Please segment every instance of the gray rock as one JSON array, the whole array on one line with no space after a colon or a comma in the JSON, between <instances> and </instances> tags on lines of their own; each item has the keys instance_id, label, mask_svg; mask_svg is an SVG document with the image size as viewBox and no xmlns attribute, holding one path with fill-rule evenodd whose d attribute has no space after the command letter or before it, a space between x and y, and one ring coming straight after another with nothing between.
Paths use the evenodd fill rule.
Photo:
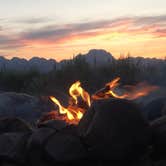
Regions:
<instances>
[{"instance_id":1,"label":"gray rock","mask_svg":"<svg viewBox=\"0 0 166 166\"><path fill-rule=\"evenodd\" d=\"M53 136L49 138L45 147L46 153L49 159L50 159L54 162L63 163L67 163L79 161L84 160L86 156L86 152L85 148L82 144L79 138L73 135L67 134L65 134L60 132L53 135Z\"/></svg>"},{"instance_id":2,"label":"gray rock","mask_svg":"<svg viewBox=\"0 0 166 166\"><path fill-rule=\"evenodd\" d=\"M164 109L164 108L166 104L166 98L164 97L160 97L156 99L154 99L147 104L144 109L145 111L146 116L149 121L152 121L160 117L164 114L165 114Z\"/></svg>"},{"instance_id":3,"label":"gray rock","mask_svg":"<svg viewBox=\"0 0 166 166\"><path fill-rule=\"evenodd\" d=\"M134 160L140 157L146 150L149 144L150 140L150 131L148 125L143 118L140 111L136 105L126 100L113 99L111 100L104 100L98 101L92 104L91 108L86 112L84 116L79 123L78 130L83 141L85 145L87 145L90 156L95 159L112 160Z\"/></svg>"},{"instance_id":4,"label":"gray rock","mask_svg":"<svg viewBox=\"0 0 166 166\"><path fill-rule=\"evenodd\" d=\"M46 162L44 160L44 148L45 144L50 136L54 134L56 131L53 129L45 128L41 128L34 131L34 132L29 139L27 145L27 160L28 164L33 165L41 165L38 163L42 163Z\"/></svg>"},{"instance_id":5,"label":"gray rock","mask_svg":"<svg viewBox=\"0 0 166 166\"><path fill-rule=\"evenodd\" d=\"M30 126L24 121L18 118L1 118L0 121L0 134L8 132L18 132L16 133L23 132L31 132L32 130Z\"/></svg>"},{"instance_id":6,"label":"gray rock","mask_svg":"<svg viewBox=\"0 0 166 166\"><path fill-rule=\"evenodd\" d=\"M5 133L0 135L0 160L7 160L12 161L18 163L23 163L25 162L26 154L26 144L29 137L29 132L28 134L22 133Z\"/></svg>"},{"instance_id":7,"label":"gray rock","mask_svg":"<svg viewBox=\"0 0 166 166\"><path fill-rule=\"evenodd\" d=\"M166 116L164 116L162 117L157 119L151 122L151 126L154 132L153 133L153 141L154 151L152 157L153 155L153 158L157 160L158 159L165 159L166 157Z\"/></svg>"},{"instance_id":8,"label":"gray rock","mask_svg":"<svg viewBox=\"0 0 166 166\"><path fill-rule=\"evenodd\" d=\"M39 123L38 126L40 129L42 127L43 129L43 127L55 129L55 130L59 131L67 127L67 123L65 121L57 120L51 120L41 123Z\"/></svg>"},{"instance_id":9,"label":"gray rock","mask_svg":"<svg viewBox=\"0 0 166 166\"><path fill-rule=\"evenodd\" d=\"M1 93L0 96L0 118L5 118L3 117L12 118L21 118L28 122L33 123L37 121L41 115L42 106L39 100L35 97L25 94L20 94L12 92L9 92L5 93Z\"/></svg>"}]
</instances>

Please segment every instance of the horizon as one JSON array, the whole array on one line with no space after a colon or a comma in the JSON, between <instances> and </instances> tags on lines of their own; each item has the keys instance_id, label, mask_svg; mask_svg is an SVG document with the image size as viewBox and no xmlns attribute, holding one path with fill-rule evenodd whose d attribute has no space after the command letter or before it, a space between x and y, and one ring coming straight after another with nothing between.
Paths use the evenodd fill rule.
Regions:
<instances>
[{"instance_id":1,"label":"horizon","mask_svg":"<svg viewBox=\"0 0 166 166\"><path fill-rule=\"evenodd\" d=\"M75 55L80 53L84 54L93 48L106 50L112 54L117 59L121 54L126 55L130 53L132 57L138 57L164 59L166 56L166 49L165 45L166 41L166 13L165 9L166 5L166 1L162 0L155 1L150 0L144 1L128 0L124 2L123 0L111 0L113 1L105 0L101 1L95 0L80 2L76 0L71 0L69 3L64 0L59 1L49 0L48 1L42 0L35 2L31 0L13 0L12 3L8 0L4 1L0 0L1 4L0 9L0 55L1 55L8 59L12 59L12 57L17 57L26 59L30 59L33 57L39 57L47 59L54 59L58 61L65 59L71 59Z\"/></svg>"},{"instance_id":2,"label":"horizon","mask_svg":"<svg viewBox=\"0 0 166 166\"><path fill-rule=\"evenodd\" d=\"M73 58L78 57L76 56L81 55L85 56L92 50L100 50L105 51L111 55L115 60L120 60L118 59L125 58L123 59L128 58L139 58L148 59L161 60L165 60L166 58L166 57L161 58L159 57L150 57L136 56L129 55L131 54L129 53L126 55L121 54L119 57L115 57L112 53L106 50L102 49L97 49L93 48L95 49L91 49L84 53L79 53L75 55L72 57L66 58L59 60L58 60L54 58L48 58L40 56L34 56L30 58L26 58L22 57L14 56L10 58L9 58L6 56L0 55L0 57L1 57L7 60L11 60L15 58L17 58L21 60L25 60L29 61L34 58L36 58L48 60L54 60L58 63L59 63L65 60L73 60Z\"/></svg>"}]
</instances>

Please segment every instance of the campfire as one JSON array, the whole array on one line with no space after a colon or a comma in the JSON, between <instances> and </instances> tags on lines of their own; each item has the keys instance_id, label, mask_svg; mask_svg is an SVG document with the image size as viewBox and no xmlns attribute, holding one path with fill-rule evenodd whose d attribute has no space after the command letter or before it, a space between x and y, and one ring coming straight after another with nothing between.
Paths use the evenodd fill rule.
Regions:
<instances>
[{"instance_id":1,"label":"campfire","mask_svg":"<svg viewBox=\"0 0 166 166\"><path fill-rule=\"evenodd\" d=\"M57 106L58 106L58 110L54 110L50 112L46 115L44 117L42 120L58 120L62 120L69 124L78 124L79 122L82 118L84 114L88 110L91 105L93 101L98 100L113 98L122 99L133 100L147 95L158 88L157 86L153 86L146 83L139 83L135 85L125 85L120 87L120 79L118 76L117 78L110 82L104 85L106 86L95 93L91 95L85 90L81 87L81 82L79 81L73 83L69 89L69 94L70 96L67 107L64 107L56 97L52 96L49 97L53 103Z\"/></svg>"}]
</instances>

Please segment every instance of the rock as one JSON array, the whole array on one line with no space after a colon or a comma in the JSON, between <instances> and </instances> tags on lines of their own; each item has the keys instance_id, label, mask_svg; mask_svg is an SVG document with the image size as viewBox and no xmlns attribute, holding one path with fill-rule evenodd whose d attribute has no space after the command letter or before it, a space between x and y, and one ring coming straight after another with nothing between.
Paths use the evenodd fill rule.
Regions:
<instances>
[{"instance_id":1,"label":"rock","mask_svg":"<svg viewBox=\"0 0 166 166\"><path fill-rule=\"evenodd\" d=\"M145 115L149 121L152 121L160 117L164 114L165 114L164 108L166 104L166 98L164 97L160 97L156 99L154 99L147 104L144 109L145 110L145 114L147 115Z\"/></svg>"},{"instance_id":2,"label":"rock","mask_svg":"<svg viewBox=\"0 0 166 166\"><path fill-rule=\"evenodd\" d=\"M39 123L38 126L39 128L43 127L55 129L55 130L59 131L67 127L67 123L65 121L57 120L51 120L41 123Z\"/></svg>"},{"instance_id":3,"label":"rock","mask_svg":"<svg viewBox=\"0 0 166 166\"><path fill-rule=\"evenodd\" d=\"M16 133L23 132L31 132L32 130L30 126L24 121L18 118L1 118L0 121L0 134L8 132L18 132Z\"/></svg>"},{"instance_id":4,"label":"rock","mask_svg":"<svg viewBox=\"0 0 166 166\"><path fill-rule=\"evenodd\" d=\"M23 134L25 133L5 133L0 135L0 160L6 160L11 161L22 164L25 162L26 154L26 146L27 140L29 136L29 133Z\"/></svg>"},{"instance_id":5,"label":"rock","mask_svg":"<svg viewBox=\"0 0 166 166\"><path fill-rule=\"evenodd\" d=\"M29 139L27 145L27 161L29 165L33 165L35 166L45 162L44 149L44 147L49 137L55 133L56 131L54 129L46 128L41 128L34 131L34 132Z\"/></svg>"},{"instance_id":6,"label":"rock","mask_svg":"<svg viewBox=\"0 0 166 166\"><path fill-rule=\"evenodd\" d=\"M73 163L85 159L86 155L86 151L79 138L75 136L70 134L65 134L60 132L53 135L49 138L45 147L45 150L49 160L53 161L55 163Z\"/></svg>"},{"instance_id":7,"label":"rock","mask_svg":"<svg viewBox=\"0 0 166 166\"><path fill-rule=\"evenodd\" d=\"M81 120L78 126L78 131L82 140L87 147L89 152L90 157L96 160L100 159L101 160L113 160L117 161L124 160L134 160L138 158L146 151L150 141L150 131L149 126L146 122L141 114L141 112L136 105L126 100L114 99L107 100L102 100L94 102L89 110L85 114Z\"/></svg>"},{"instance_id":8,"label":"rock","mask_svg":"<svg viewBox=\"0 0 166 166\"><path fill-rule=\"evenodd\" d=\"M0 117L2 118L6 117L11 118L19 118L23 119L28 122L33 123L37 121L41 115L42 110L42 106L39 100L35 97L25 94L20 94L12 92L7 92L5 93L1 93L0 96Z\"/></svg>"},{"instance_id":9,"label":"rock","mask_svg":"<svg viewBox=\"0 0 166 166\"><path fill-rule=\"evenodd\" d=\"M153 130L153 145L154 149L153 153L152 158L156 160L161 159L165 159L166 157L166 116L164 116L162 117L157 119L153 121L152 120L151 126Z\"/></svg>"}]
</instances>

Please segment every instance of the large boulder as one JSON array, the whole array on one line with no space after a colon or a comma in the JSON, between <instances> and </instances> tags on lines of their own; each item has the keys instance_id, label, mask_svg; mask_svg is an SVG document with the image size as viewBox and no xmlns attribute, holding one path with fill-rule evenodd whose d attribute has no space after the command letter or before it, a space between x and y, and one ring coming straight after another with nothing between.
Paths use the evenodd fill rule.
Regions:
<instances>
[{"instance_id":1,"label":"large boulder","mask_svg":"<svg viewBox=\"0 0 166 166\"><path fill-rule=\"evenodd\" d=\"M13 133L11 132L15 132L19 133L22 132L22 133L31 132L32 130L30 125L28 124L23 120L18 118L1 118L0 121L0 134L9 132Z\"/></svg>"},{"instance_id":2,"label":"large boulder","mask_svg":"<svg viewBox=\"0 0 166 166\"><path fill-rule=\"evenodd\" d=\"M41 115L42 110L42 106L38 98L25 94L20 94L12 92L8 92L4 93L1 93L0 96L0 115L1 119L3 117L12 118L14 117L21 118L28 122L32 123L36 122L36 121Z\"/></svg>"},{"instance_id":3,"label":"large boulder","mask_svg":"<svg viewBox=\"0 0 166 166\"><path fill-rule=\"evenodd\" d=\"M51 136L48 140L45 147L46 154L49 160L50 160L55 163L74 163L79 161L83 161L86 157L86 150L80 139L75 135L62 133L60 132Z\"/></svg>"},{"instance_id":4,"label":"large boulder","mask_svg":"<svg viewBox=\"0 0 166 166\"><path fill-rule=\"evenodd\" d=\"M90 157L91 158L95 159L120 161L129 160L134 160L138 158L146 151L149 144L150 140L151 133L149 129L149 125L146 122L141 114L141 112L136 105L126 100L114 99L107 100L102 100L94 102L89 110L85 114L81 120L79 124L78 129L80 136L85 145L87 146Z\"/></svg>"},{"instance_id":5,"label":"large boulder","mask_svg":"<svg viewBox=\"0 0 166 166\"><path fill-rule=\"evenodd\" d=\"M163 115L166 114L165 110L164 109L166 106L166 97L158 97L158 98L151 100L144 108L145 115L148 120L151 121L152 121L159 118Z\"/></svg>"},{"instance_id":6,"label":"large boulder","mask_svg":"<svg viewBox=\"0 0 166 166\"><path fill-rule=\"evenodd\" d=\"M166 157L166 116L162 116L164 117L161 117L151 122L151 127L153 130L153 153L152 158L157 160L160 159L165 159Z\"/></svg>"},{"instance_id":7,"label":"large boulder","mask_svg":"<svg viewBox=\"0 0 166 166\"><path fill-rule=\"evenodd\" d=\"M26 154L26 147L27 141L29 137L30 133L5 133L0 135L0 161L11 161L18 164L25 164Z\"/></svg>"},{"instance_id":8,"label":"large boulder","mask_svg":"<svg viewBox=\"0 0 166 166\"><path fill-rule=\"evenodd\" d=\"M44 147L49 137L55 133L56 131L54 129L44 128L39 128L41 129L36 129L30 137L27 143L27 163L30 165L35 165L33 166L40 165L45 162Z\"/></svg>"}]
</instances>

